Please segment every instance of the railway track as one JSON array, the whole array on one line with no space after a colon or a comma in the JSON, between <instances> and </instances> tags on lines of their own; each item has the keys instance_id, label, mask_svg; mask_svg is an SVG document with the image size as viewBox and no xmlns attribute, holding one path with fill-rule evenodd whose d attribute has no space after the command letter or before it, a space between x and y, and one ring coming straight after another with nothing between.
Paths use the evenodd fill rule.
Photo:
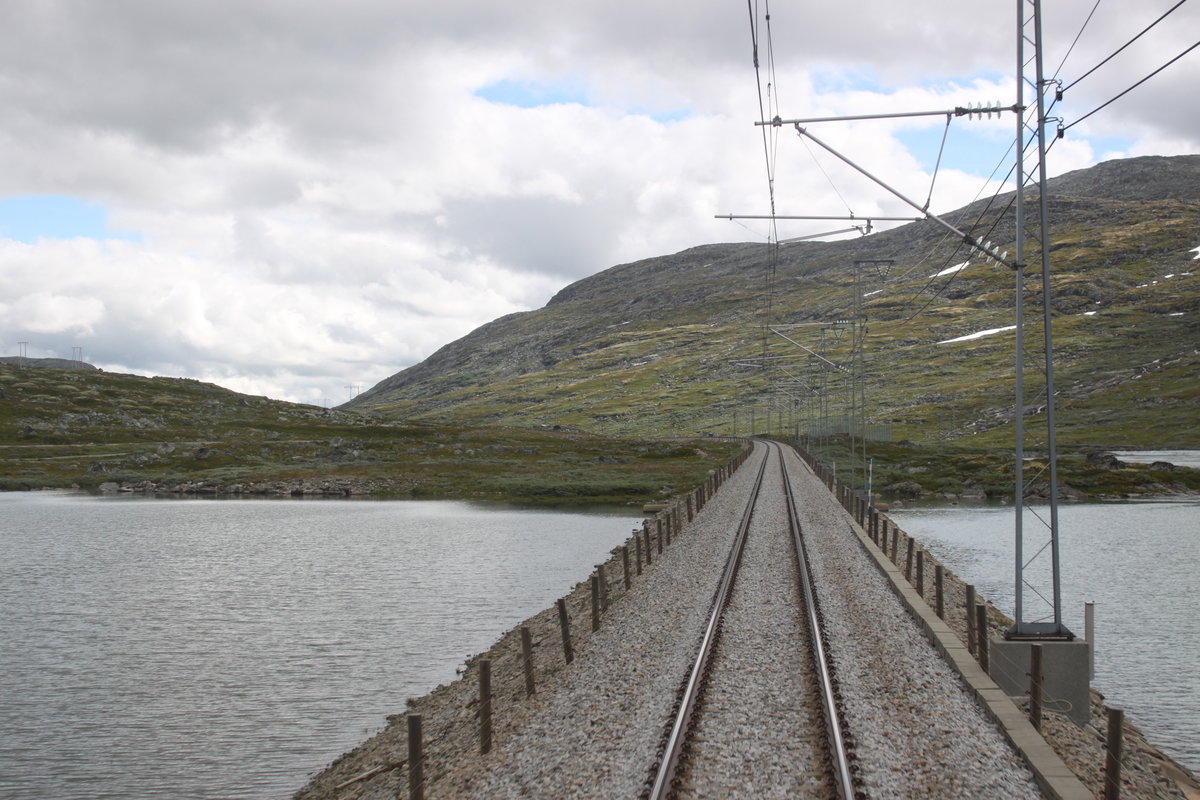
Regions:
<instances>
[{"instance_id":1,"label":"railway track","mask_svg":"<svg viewBox=\"0 0 1200 800\"><path fill-rule=\"evenodd\" d=\"M787 466L780 444L771 443L760 467L725 566L695 660L682 687L660 758L644 796L652 799L737 796L805 798L859 798L836 687Z\"/></svg>"}]
</instances>

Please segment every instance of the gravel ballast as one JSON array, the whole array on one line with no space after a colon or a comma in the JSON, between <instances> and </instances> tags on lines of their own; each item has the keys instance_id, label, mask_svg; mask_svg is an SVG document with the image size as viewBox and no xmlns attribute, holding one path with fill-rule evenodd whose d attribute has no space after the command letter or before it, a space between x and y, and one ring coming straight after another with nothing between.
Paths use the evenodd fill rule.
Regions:
<instances>
[{"instance_id":1,"label":"gravel ballast","mask_svg":"<svg viewBox=\"0 0 1200 800\"><path fill-rule=\"evenodd\" d=\"M823 800L836 791L826 762L825 727L797 575L794 547L789 536L777 456L772 455L722 625L719 642L685 758L686 767L679 797L813 798Z\"/></svg>"},{"instance_id":2,"label":"gravel ballast","mask_svg":"<svg viewBox=\"0 0 1200 800\"><path fill-rule=\"evenodd\" d=\"M802 462L792 454L789 467L817 593L842 694L846 719L867 793L873 797L1041 798L1041 793L1027 767L897 601L894 594L849 530L850 517Z\"/></svg>"},{"instance_id":3,"label":"gravel ballast","mask_svg":"<svg viewBox=\"0 0 1200 800\"><path fill-rule=\"evenodd\" d=\"M742 508L767 446L758 443L752 455L684 529L673 528L671 544L658 552L625 592L619 549L605 565L609 606L593 634L587 581L581 582L565 599L576 657L565 663L556 609L548 609L525 621L533 636L536 694L526 698L518 628L507 632L490 651L468 661L462 678L410 702L409 712L423 715L425 733L424 786L426 798L475 797L638 797L650 779L678 689L690 666ZM1028 769L919 630L849 529L850 517L797 457L789 458L831 640L865 788L871 797L1039 797ZM408 796L406 716L398 713L384 730L335 762L295 796L304 800ZM489 754L478 753L478 667L483 657L492 662L494 746ZM774 745L758 748L759 732L752 721L737 722L734 761L759 763L771 774ZM1072 754L1095 745L1091 733L1055 719L1047 726L1051 734L1064 724L1072 730L1059 743L1073 769ZM1126 797L1184 797L1151 770L1154 791L1139 794L1140 778ZM772 691L791 696L796 688L763 685L754 703L767 704ZM766 796L762 793L727 785L716 796ZM1126 757L1137 767L1146 760L1136 750ZM676 519L688 517L680 501L674 505ZM630 538L631 572L636 550Z\"/></svg>"}]
</instances>

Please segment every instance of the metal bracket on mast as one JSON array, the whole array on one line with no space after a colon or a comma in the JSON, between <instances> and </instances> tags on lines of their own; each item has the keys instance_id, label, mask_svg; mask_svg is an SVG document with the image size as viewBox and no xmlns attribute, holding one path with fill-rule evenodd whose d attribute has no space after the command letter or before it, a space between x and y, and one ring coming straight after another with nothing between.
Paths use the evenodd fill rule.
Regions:
<instances>
[{"instance_id":1,"label":"metal bracket on mast","mask_svg":"<svg viewBox=\"0 0 1200 800\"><path fill-rule=\"evenodd\" d=\"M756 126L770 125L775 127L823 122L855 121L929 116L968 117L981 117L985 114L989 119L993 113L1000 115L1005 112L1020 113L1020 105L1004 106L997 104L986 106L981 103L976 106L960 106L947 110L840 116L820 117L784 120L777 116L771 120L756 122Z\"/></svg>"},{"instance_id":2,"label":"metal bracket on mast","mask_svg":"<svg viewBox=\"0 0 1200 800\"><path fill-rule=\"evenodd\" d=\"M962 231L953 225L912 200L824 142L796 123L795 127L798 135L806 137L899 199L922 213L922 219L930 219L960 237L967 246L983 254L988 258L1012 269L1016 268L1015 264L1008 262L1008 252L999 252L992 247L990 242L985 242Z\"/></svg>"}]
</instances>

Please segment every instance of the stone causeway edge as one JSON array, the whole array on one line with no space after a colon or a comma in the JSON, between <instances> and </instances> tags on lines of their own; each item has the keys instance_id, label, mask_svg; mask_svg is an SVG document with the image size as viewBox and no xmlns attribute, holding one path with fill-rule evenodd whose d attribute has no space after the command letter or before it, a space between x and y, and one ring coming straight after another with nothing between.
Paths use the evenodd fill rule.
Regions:
<instances>
[{"instance_id":1,"label":"stone causeway edge","mask_svg":"<svg viewBox=\"0 0 1200 800\"><path fill-rule=\"evenodd\" d=\"M928 639L962 678L981 706L995 722L1032 771L1040 787L1046 795L1054 800L1094 800L1094 796L1070 769L1019 709L981 667L967 649L965 645L905 579L903 571L891 561L852 517L848 516L847 521L851 530L889 582L894 592L925 632Z\"/></svg>"}]
</instances>

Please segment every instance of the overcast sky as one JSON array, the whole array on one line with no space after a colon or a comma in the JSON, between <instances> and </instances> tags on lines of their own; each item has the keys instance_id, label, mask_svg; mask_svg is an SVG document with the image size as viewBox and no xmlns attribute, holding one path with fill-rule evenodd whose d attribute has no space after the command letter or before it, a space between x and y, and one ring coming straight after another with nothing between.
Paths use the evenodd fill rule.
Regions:
<instances>
[{"instance_id":1,"label":"overcast sky","mask_svg":"<svg viewBox=\"0 0 1200 800\"><path fill-rule=\"evenodd\" d=\"M415 0L9 0L0 37L0 355L71 357L74 348L106 370L199 378L245 392L316 404L344 402L355 384L364 389L499 315L542 306L560 287L610 266L717 241L766 241L765 223L714 220L715 213L760 214L770 210L749 9L741 0L600 0L548 1ZM768 40L763 0L757 6L761 79L768 108L784 117L946 109L971 102L1015 102L1015 3L990 0L872 0L773 4ZM1103 68L1070 85L1174 4L1174 0L1103 2L1067 56L1095 0L1046 3L1047 67L1068 89L1054 111L1067 126L1196 42L1200 4L1185 5ZM1053 175L1115 157L1200 153L1200 48L1069 132L1047 159ZM908 214L911 210L784 128L772 143L779 214ZM928 194L945 120L934 118L812 126L820 138L919 202ZM948 212L986 190L1014 135L1009 118L952 123L930 209ZM781 238L832 230L829 223L780 223Z\"/></svg>"}]
</instances>

